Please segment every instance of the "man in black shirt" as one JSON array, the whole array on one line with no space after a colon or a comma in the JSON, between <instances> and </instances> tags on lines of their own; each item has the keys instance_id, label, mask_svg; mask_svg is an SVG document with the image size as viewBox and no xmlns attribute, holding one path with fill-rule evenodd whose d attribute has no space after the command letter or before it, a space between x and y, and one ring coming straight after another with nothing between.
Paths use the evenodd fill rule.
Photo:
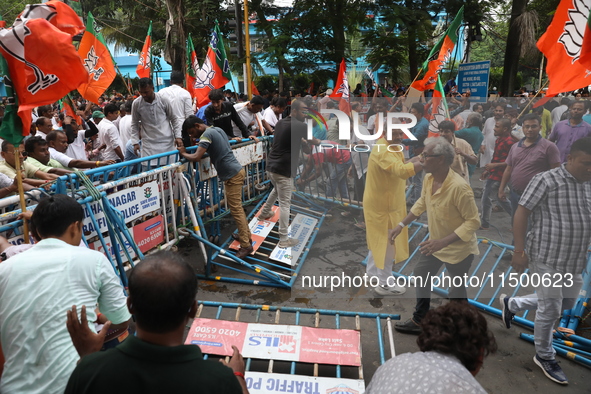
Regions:
<instances>
[{"instance_id":1,"label":"man in black shirt","mask_svg":"<svg viewBox=\"0 0 591 394\"><path fill-rule=\"evenodd\" d=\"M226 366L211 360L204 360L200 348L196 345L183 345L185 327L197 314L197 281L194 271L180 255L172 252L158 252L147 257L132 270L129 279L129 295L126 305L136 321L136 336L130 336L117 347L98 353L110 323L106 324L99 334L92 333L88 325L84 305L79 322L75 306L67 314L67 327L75 347L82 358L69 379L65 394L140 393L144 394L157 393L248 394L244 377L244 361L235 346L233 356Z\"/></svg>"},{"instance_id":2,"label":"man in black shirt","mask_svg":"<svg viewBox=\"0 0 591 394\"><path fill-rule=\"evenodd\" d=\"M241 132L243 138L255 139L255 136L251 134L240 118L231 102L224 100L224 94L221 89L211 90L208 96L212 104L205 110L205 116L208 124L212 126L221 128L226 134L229 140L235 139L239 141L241 137L234 137L232 123L233 121Z\"/></svg>"},{"instance_id":3,"label":"man in black shirt","mask_svg":"<svg viewBox=\"0 0 591 394\"><path fill-rule=\"evenodd\" d=\"M278 198L280 210L279 229L280 238L279 247L284 248L296 246L299 240L288 237L288 230L293 179L296 174L302 138L306 138L306 126L304 122L308 108L304 100L298 99L291 104L291 115L281 120L276 124L272 148L267 159L267 168L269 177L274 187L258 218L264 220L273 216L272 207Z\"/></svg>"}]
</instances>

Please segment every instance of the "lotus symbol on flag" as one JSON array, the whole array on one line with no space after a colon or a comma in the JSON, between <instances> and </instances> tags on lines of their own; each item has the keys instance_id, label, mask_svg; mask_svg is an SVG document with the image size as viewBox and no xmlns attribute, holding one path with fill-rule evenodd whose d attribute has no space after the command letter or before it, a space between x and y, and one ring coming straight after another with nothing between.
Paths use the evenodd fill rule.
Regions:
<instances>
[{"instance_id":1,"label":"lotus symbol on flag","mask_svg":"<svg viewBox=\"0 0 591 394\"><path fill-rule=\"evenodd\" d=\"M207 87L211 89L215 89L211 82L215 76L216 72L213 68L209 57L207 57L204 62L203 67L197 72L196 76L195 89L201 89Z\"/></svg>"},{"instance_id":2,"label":"lotus symbol on flag","mask_svg":"<svg viewBox=\"0 0 591 394\"><path fill-rule=\"evenodd\" d=\"M25 37L31 34L31 32L27 26L27 22L24 22L10 29L2 29L0 36L0 45L6 52L8 54L32 69L35 76L35 81L27 87L27 90L33 94L35 94L39 91L45 89L59 81L59 78L53 74L46 75L37 65L30 62L25 59L25 54L24 47Z\"/></svg>"},{"instance_id":3,"label":"lotus symbol on flag","mask_svg":"<svg viewBox=\"0 0 591 394\"><path fill-rule=\"evenodd\" d=\"M429 130L434 133L439 133L439 124L446 119L445 107L439 103L433 103L433 105L437 105L437 112L433 114L431 119L429 123ZM433 99L436 100L438 99Z\"/></svg>"},{"instance_id":4,"label":"lotus symbol on flag","mask_svg":"<svg viewBox=\"0 0 591 394\"><path fill-rule=\"evenodd\" d=\"M564 29L564 33L559 37L559 41L564 47L566 52L572 59L572 63L578 60L580 55L583 42L584 31L590 10L589 0L572 0L573 9L569 9L568 13L569 21L566 22Z\"/></svg>"}]
</instances>

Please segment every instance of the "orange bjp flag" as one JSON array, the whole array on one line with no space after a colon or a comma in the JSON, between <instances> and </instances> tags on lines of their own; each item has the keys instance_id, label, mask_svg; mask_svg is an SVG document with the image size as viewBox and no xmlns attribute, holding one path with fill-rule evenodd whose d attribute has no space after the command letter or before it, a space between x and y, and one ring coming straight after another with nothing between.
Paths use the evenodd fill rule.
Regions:
<instances>
[{"instance_id":1,"label":"orange bjp flag","mask_svg":"<svg viewBox=\"0 0 591 394\"><path fill-rule=\"evenodd\" d=\"M31 120L31 110L36 107L53 103L61 98L71 91L76 89L87 79L88 75L75 48L72 44L72 37L68 34L61 31L45 19L38 18L23 21L8 29L0 29L0 52L7 62L12 84L19 101L18 114L23 123L23 133L28 133Z\"/></svg>"},{"instance_id":2,"label":"orange bjp flag","mask_svg":"<svg viewBox=\"0 0 591 394\"><path fill-rule=\"evenodd\" d=\"M340 65L337 80L333 94L329 97L340 97L339 104L339 109L349 115L351 114L351 111L349 103L350 97L350 93L348 81L346 71L346 63L344 58L343 58Z\"/></svg>"},{"instance_id":3,"label":"orange bjp flag","mask_svg":"<svg viewBox=\"0 0 591 394\"><path fill-rule=\"evenodd\" d=\"M17 18L13 26L14 27L28 20L39 19L45 19L61 31L70 35L70 36L74 36L84 31L84 25L81 19L71 7L63 2L55 0L51 0L43 4L30 4L26 6L24 10Z\"/></svg>"},{"instance_id":4,"label":"orange bjp flag","mask_svg":"<svg viewBox=\"0 0 591 394\"><path fill-rule=\"evenodd\" d=\"M546 68L550 83L546 95L553 96L560 93L574 90L591 85L591 63L583 64L580 60L580 56L586 57L582 51L584 34L587 27L587 19L589 15L589 7L588 2L577 0L561 0L550 25L547 30L537 42L537 47L547 58L548 62Z\"/></svg>"},{"instance_id":5,"label":"orange bjp flag","mask_svg":"<svg viewBox=\"0 0 591 394\"><path fill-rule=\"evenodd\" d=\"M151 70L151 43L152 21L150 23L148 31L144 45L140 54L138 64L136 68L136 72L139 78L149 78Z\"/></svg>"},{"instance_id":6,"label":"orange bjp flag","mask_svg":"<svg viewBox=\"0 0 591 394\"><path fill-rule=\"evenodd\" d=\"M231 77L230 69L219 27L216 21L207 54L203 64L196 76L195 89L195 95L199 106L203 106L210 102L208 95L211 90L222 88L230 81Z\"/></svg>"},{"instance_id":7,"label":"orange bjp flag","mask_svg":"<svg viewBox=\"0 0 591 394\"><path fill-rule=\"evenodd\" d=\"M98 99L107 89L116 77L116 73L112 58L101 33L95 30L95 22L92 14L89 11L87 21L87 27L79 46L78 53L88 74L87 80L77 88L82 97L94 103L98 104Z\"/></svg>"}]
</instances>

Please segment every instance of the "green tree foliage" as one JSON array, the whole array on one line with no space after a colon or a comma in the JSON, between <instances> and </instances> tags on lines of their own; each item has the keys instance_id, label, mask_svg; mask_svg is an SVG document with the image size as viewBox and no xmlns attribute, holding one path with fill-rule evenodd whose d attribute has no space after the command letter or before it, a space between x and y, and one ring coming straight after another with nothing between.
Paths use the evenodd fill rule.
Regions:
<instances>
[{"instance_id":1,"label":"green tree foliage","mask_svg":"<svg viewBox=\"0 0 591 394\"><path fill-rule=\"evenodd\" d=\"M211 0L194 0L190 2L179 0L85 0L81 2L84 14L90 11L94 14L98 24L101 28L106 40L115 43L117 47L130 51L139 52L142 48L150 21L153 22L152 40L154 53L168 54L167 59L176 69L181 69L184 62L185 53L184 48L184 38L191 32L196 52L200 60L205 57L215 19L220 21L222 30L226 29L224 23L228 17L221 9L219 1ZM165 52L166 46L166 22L171 19L180 19L176 16L182 12L184 21L181 37L175 37L175 31L178 35L179 25L171 25L172 34L169 35L169 50Z\"/></svg>"}]
</instances>

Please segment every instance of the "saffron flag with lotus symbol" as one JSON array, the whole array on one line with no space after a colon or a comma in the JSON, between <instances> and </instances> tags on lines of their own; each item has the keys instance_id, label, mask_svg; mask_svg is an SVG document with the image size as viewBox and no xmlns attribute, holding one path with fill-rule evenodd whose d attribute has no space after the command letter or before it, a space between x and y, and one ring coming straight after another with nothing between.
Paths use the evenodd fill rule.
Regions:
<instances>
[{"instance_id":1,"label":"saffron flag with lotus symbol","mask_svg":"<svg viewBox=\"0 0 591 394\"><path fill-rule=\"evenodd\" d=\"M547 58L546 72L549 78L547 96L554 96L560 93L574 90L591 85L591 37L585 31L589 32L588 19L591 7L591 0L562 0L559 5L552 21L547 30L537 43L537 47Z\"/></svg>"},{"instance_id":2,"label":"saffron flag with lotus symbol","mask_svg":"<svg viewBox=\"0 0 591 394\"><path fill-rule=\"evenodd\" d=\"M198 106L204 106L210 101L208 95L211 90L222 88L230 81L231 77L229 62L227 58L223 41L217 21L216 21L207 54L203 64L196 76L195 89L195 95L197 99Z\"/></svg>"}]
</instances>

